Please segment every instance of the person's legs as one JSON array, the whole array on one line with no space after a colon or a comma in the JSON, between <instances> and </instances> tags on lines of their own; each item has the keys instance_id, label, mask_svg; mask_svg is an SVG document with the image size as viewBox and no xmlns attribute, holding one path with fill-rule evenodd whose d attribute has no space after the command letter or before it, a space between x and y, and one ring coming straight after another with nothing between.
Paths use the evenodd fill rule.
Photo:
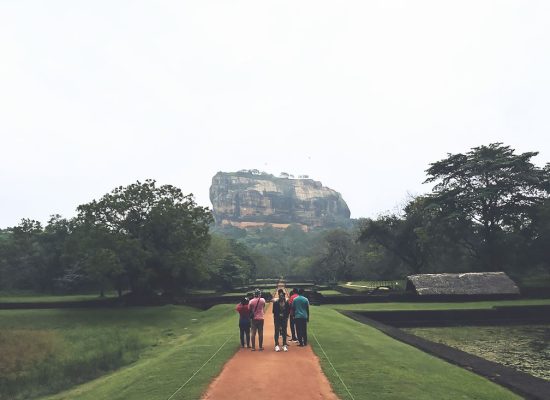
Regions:
<instances>
[{"instance_id":1,"label":"person's legs","mask_svg":"<svg viewBox=\"0 0 550 400\"><path fill-rule=\"evenodd\" d=\"M263 332L264 320L259 320L255 322L259 323L258 324L258 329L259 345L259 349L263 349Z\"/></svg>"},{"instance_id":2,"label":"person's legs","mask_svg":"<svg viewBox=\"0 0 550 400\"><path fill-rule=\"evenodd\" d=\"M292 338L291 340L294 341L298 340L297 339L296 331L295 320L293 316L291 314L290 319L290 327Z\"/></svg>"},{"instance_id":3,"label":"person's legs","mask_svg":"<svg viewBox=\"0 0 550 400\"><path fill-rule=\"evenodd\" d=\"M296 318L295 321L297 333L297 338L299 342L300 345L304 345L304 335L303 331L305 322L306 320L302 318Z\"/></svg>"},{"instance_id":4,"label":"person's legs","mask_svg":"<svg viewBox=\"0 0 550 400\"><path fill-rule=\"evenodd\" d=\"M256 334L257 329L256 322L257 321L252 320L251 323L251 338L252 350L255 350Z\"/></svg>"},{"instance_id":5,"label":"person's legs","mask_svg":"<svg viewBox=\"0 0 550 400\"><path fill-rule=\"evenodd\" d=\"M308 323L306 319L304 319L303 324L303 342L304 346L307 345L308 340L307 333L307 327Z\"/></svg>"},{"instance_id":6,"label":"person's legs","mask_svg":"<svg viewBox=\"0 0 550 400\"><path fill-rule=\"evenodd\" d=\"M244 347L244 343L245 329L243 325L241 324L239 324L240 334L240 339L241 347Z\"/></svg>"},{"instance_id":7,"label":"person's legs","mask_svg":"<svg viewBox=\"0 0 550 400\"><path fill-rule=\"evenodd\" d=\"M274 338L275 346L278 346L279 331L280 329L279 323L277 319L275 317L274 320Z\"/></svg>"},{"instance_id":8,"label":"person's legs","mask_svg":"<svg viewBox=\"0 0 550 400\"><path fill-rule=\"evenodd\" d=\"M281 323L281 328L282 326L281 332L283 344L283 346L286 346L287 344L287 320L285 319L283 319Z\"/></svg>"},{"instance_id":9,"label":"person's legs","mask_svg":"<svg viewBox=\"0 0 550 400\"><path fill-rule=\"evenodd\" d=\"M246 347L249 348L250 346L250 325L247 325L245 328L246 343Z\"/></svg>"}]
</instances>

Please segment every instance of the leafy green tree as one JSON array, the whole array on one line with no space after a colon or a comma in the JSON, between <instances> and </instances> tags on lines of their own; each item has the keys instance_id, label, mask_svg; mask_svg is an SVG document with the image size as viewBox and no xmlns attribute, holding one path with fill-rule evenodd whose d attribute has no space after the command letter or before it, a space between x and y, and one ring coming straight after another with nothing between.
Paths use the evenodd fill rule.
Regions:
<instances>
[{"instance_id":1,"label":"leafy green tree","mask_svg":"<svg viewBox=\"0 0 550 400\"><path fill-rule=\"evenodd\" d=\"M149 291L155 289L160 289L168 293L178 292L204 277L201 261L210 241L209 226L213 221L210 211L206 208L195 205L192 195L184 195L180 189L170 185L157 186L155 180L147 180L126 186L117 188L100 199L78 207L78 222L84 231L95 233L99 232L112 243L107 246L94 245L95 249L105 248L114 251L124 268L124 275L133 291ZM132 250L136 251L139 257L132 257ZM93 240L101 242L101 235ZM143 256L147 257L143 262L139 261Z\"/></svg>"},{"instance_id":2,"label":"leafy green tree","mask_svg":"<svg viewBox=\"0 0 550 400\"><path fill-rule=\"evenodd\" d=\"M510 249L510 257L516 265L529 265L531 270L519 275L546 276L546 280L550 274L550 199L547 199L544 203L534 208L531 216L532 224L517 232L514 232L513 236L508 240L508 246Z\"/></svg>"},{"instance_id":3,"label":"leafy green tree","mask_svg":"<svg viewBox=\"0 0 550 400\"><path fill-rule=\"evenodd\" d=\"M414 273L419 273L425 269L427 255L418 239L417 230L419 226L417 218L402 218L396 215L382 216L375 220L369 219L365 220L359 239L361 242L366 243L373 241L395 255L408 266L410 271Z\"/></svg>"},{"instance_id":4,"label":"leafy green tree","mask_svg":"<svg viewBox=\"0 0 550 400\"><path fill-rule=\"evenodd\" d=\"M43 253L39 238L43 230L41 222L29 219L22 219L19 225L7 229L9 235L7 241L3 247L3 253L2 257L6 268L4 275L7 279L2 285L9 289L13 288L31 290L40 290L42 286L40 281L35 278L40 275L42 267L42 257Z\"/></svg>"},{"instance_id":5,"label":"leafy green tree","mask_svg":"<svg viewBox=\"0 0 550 400\"><path fill-rule=\"evenodd\" d=\"M314 279L319 282L330 282L334 283L343 280L352 280L358 276L361 251L360 247L356 239L355 233L342 229L334 229L323 233L317 245L315 255L310 258L310 269ZM300 266L308 265L301 262Z\"/></svg>"},{"instance_id":6,"label":"leafy green tree","mask_svg":"<svg viewBox=\"0 0 550 400\"><path fill-rule=\"evenodd\" d=\"M41 268L38 275L35 277L40 283L41 290L52 292L56 289L56 284L63 275L67 266L65 262L65 245L73 230L73 223L57 214L51 216L47 224L44 229L40 234L38 238L41 246L42 256Z\"/></svg>"},{"instance_id":7,"label":"leafy green tree","mask_svg":"<svg viewBox=\"0 0 550 400\"><path fill-rule=\"evenodd\" d=\"M504 237L507 232L520 229L531 223L531 210L545 201L550 191L550 176L548 167L542 169L535 166L531 160L538 152L515 153L513 149L500 143L494 143L487 146L476 147L465 154L449 154L447 158L431 164L427 171L428 177L425 183L436 183L430 196L432 204L448 219L461 226L471 228L470 235L477 240L469 243L469 248L487 269L492 270L501 269L505 252Z\"/></svg>"},{"instance_id":8,"label":"leafy green tree","mask_svg":"<svg viewBox=\"0 0 550 400\"><path fill-rule=\"evenodd\" d=\"M10 246L11 242L11 233L6 230L0 229L0 289L6 289L8 286L8 267L9 263L7 258L8 254L8 250Z\"/></svg>"},{"instance_id":9,"label":"leafy green tree","mask_svg":"<svg viewBox=\"0 0 550 400\"><path fill-rule=\"evenodd\" d=\"M85 271L90 279L99 285L100 289L100 296L104 297L105 288L113 282L120 278L124 273L124 269L118 257L114 251L109 249L98 249L85 260Z\"/></svg>"},{"instance_id":10,"label":"leafy green tree","mask_svg":"<svg viewBox=\"0 0 550 400\"><path fill-rule=\"evenodd\" d=\"M233 239L229 239L217 234L213 234L209 247L205 255L204 262L209 273L210 282L214 285L226 290L230 289L236 286L247 285L256 277L257 269L258 256L252 252L247 246Z\"/></svg>"}]
</instances>

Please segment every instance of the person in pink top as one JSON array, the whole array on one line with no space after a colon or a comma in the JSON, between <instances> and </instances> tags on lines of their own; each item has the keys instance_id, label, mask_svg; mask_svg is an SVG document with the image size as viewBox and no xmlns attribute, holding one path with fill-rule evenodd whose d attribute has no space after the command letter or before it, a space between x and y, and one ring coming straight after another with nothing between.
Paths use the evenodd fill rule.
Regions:
<instances>
[{"instance_id":1,"label":"person in pink top","mask_svg":"<svg viewBox=\"0 0 550 400\"><path fill-rule=\"evenodd\" d=\"M249 300L245 296L237 306L236 309L240 316L239 320L240 336L241 348L244 348L245 344L245 338L246 340L246 347L249 348L250 346L250 327L251 323L250 319Z\"/></svg>"},{"instance_id":2,"label":"person in pink top","mask_svg":"<svg viewBox=\"0 0 550 400\"><path fill-rule=\"evenodd\" d=\"M259 350L263 352L263 337L264 315L265 299L262 298L260 289L255 289L254 295L254 299L249 301L249 308L252 321L251 322L251 333L252 351L255 351L255 346L256 332L258 333L259 345Z\"/></svg>"}]
</instances>

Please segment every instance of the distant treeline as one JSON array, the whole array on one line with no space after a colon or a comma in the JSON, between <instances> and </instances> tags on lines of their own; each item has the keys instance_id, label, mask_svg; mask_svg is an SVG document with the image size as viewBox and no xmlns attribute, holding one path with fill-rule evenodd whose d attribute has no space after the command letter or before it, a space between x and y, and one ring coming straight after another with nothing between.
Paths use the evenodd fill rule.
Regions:
<instances>
[{"instance_id":1,"label":"distant treeline","mask_svg":"<svg viewBox=\"0 0 550 400\"><path fill-rule=\"evenodd\" d=\"M540 169L531 162L536 152L517 154L511 148L500 143L477 147L464 154L449 154L447 158L429 165L425 182L434 184L430 193L409 199L403 209L371 219L355 220L354 227L306 233L292 226L284 232L268 227L246 231L227 227L224 232L244 244L259 257L257 272L259 276L271 276L274 270L281 275L311 278L322 281L401 278L407 274L420 273L485 271L503 270L518 278L530 275L550 277L550 163Z\"/></svg>"},{"instance_id":2,"label":"distant treeline","mask_svg":"<svg viewBox=\"0 0 550 400\"><path fill-rule=\"evenodd\" d=\"M0 231L0 290L31 290L41 292L62 292L115 289L119 292L149 293L155 291L176 295L189 288L214 287L224 290L248 284L257 278L280 276L328 282L368 279L395 279L413 273L484 271L503 270L516 277L550 276L550 163L541 169L530 162L535 152L516 154L514 150L499 143L472 149L464 154L453 154L428 166L426 183L434 183L431 193L409 199L403 210L373 219L355 220L352 227L305 232L297 225L282 231L269 226L247 230L230 227L212 229L213 219L209 209L196 205L191 195L184 195L180 189L169 185L157 186L153 179L119 187L99 199L77 207L77 216L71 219L53 216L44 227L37 221L23 219L19 225Z\"/></svg>"},{"instance_id":3,"label":"distant treeline","mask_svg":"<svg viewBox=\"0 0 550 400\"><path fill-rule=\"evenodd\" d=\"M247 252L243 246L226 239L212 241L209 228L213 221L210 210L196 205L191 195L184 195L180 189L169 185L157 186L153 179L114 189L99 200L79 206L77 216L69 220L58 215L52 216L44 228L38 221L23 219L18 226L0 231L0 289L5 291L28 290L39 292L80 292L86 290L97 290L103 293L105 289L115 289L121 294L126 291L137 293L149 293L156 291L171 294L179 293L192 286L203 285L226 286L225 270L214 270L212 266L221 267L228 263L239 265L250 274L253 268L248 264ZM228 273L232 273L231 268L227 268Z\"/></svg>"}]
</instances>

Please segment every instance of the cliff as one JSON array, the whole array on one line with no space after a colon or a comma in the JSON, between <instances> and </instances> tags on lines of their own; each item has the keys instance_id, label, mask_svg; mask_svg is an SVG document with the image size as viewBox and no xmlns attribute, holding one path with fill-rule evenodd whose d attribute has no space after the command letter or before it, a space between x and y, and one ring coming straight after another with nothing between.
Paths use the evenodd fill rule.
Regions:
<instances>
[{"instance_id":1,"label":"cliff","mask_svg":"<svg viewBox=\"0 0 550 400\"><path fill-rule=\"evenodd\" d=\"M350 219L350 211L346 203L338 192L323 186L320 182L309 179L301 179L279 178L269 174L245 170L233 173L219 172L213 177L210 189L210 199L212 203L214 216L217 225L231 225L243 228L261 226L267 223L276 228L284 228L291 224L300 224L304 230L314 227L335 226Z\"/></svg>"}]
</instances>

